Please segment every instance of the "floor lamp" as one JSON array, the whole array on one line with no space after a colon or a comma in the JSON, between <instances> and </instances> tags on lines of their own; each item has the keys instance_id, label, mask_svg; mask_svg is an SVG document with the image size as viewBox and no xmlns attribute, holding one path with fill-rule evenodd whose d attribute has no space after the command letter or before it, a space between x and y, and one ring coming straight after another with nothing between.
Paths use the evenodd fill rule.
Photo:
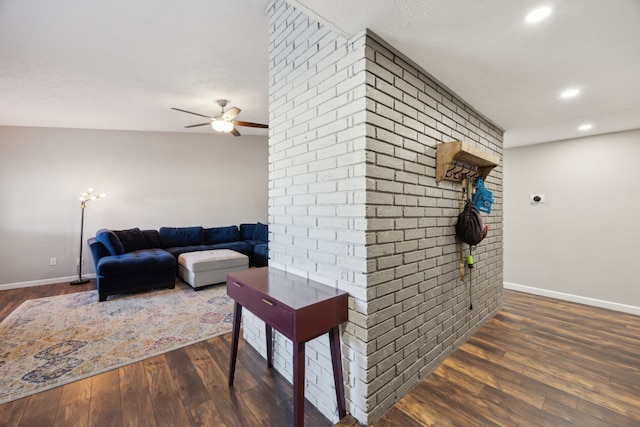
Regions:
<instances>
[{"instance_id":1,"label":"floor lamp","mask_svg":"<svg viewBox=\"0 0 640 427\"><path fill-rule=\"evenodd\" d=\"M79 199L81 202L81 219L80 242L78 264L78 279L70 282L71 285L85 284L91 281L82 277L83 251L83 239L84 217L84 213L87 203L93 200L106 197L106 194L100 194L98 197L92 194L94 190L93 188L89 188L87 191L82 193Z\"/></svg>"}]
</instances>

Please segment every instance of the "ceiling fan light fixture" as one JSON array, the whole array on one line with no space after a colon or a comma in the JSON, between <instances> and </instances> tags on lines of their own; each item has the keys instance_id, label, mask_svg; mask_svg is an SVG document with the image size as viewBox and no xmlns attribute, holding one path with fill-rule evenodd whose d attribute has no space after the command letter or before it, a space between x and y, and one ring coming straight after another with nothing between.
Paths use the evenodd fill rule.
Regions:
<instances>
[{"instance_id":1,"label":"ceiling fan light fixture","mask_svg":"<svg viewBox=\"0 0 640 427\"><path fill-rule=\"evenodd\" d=\"M576 96L580 93L580 89L576 88L571 88L566 90L565 90L561 93L560 97L564 99L566 99L571 98Z\"/></svg>"},{"instance_id":2,"label":"ceiling fan light fixture","mask_svg":"<svg viewBox=\"0 0 640 427\"><path fill-rule=\"evenodd\" d=\"M551 7L541 7L531 11L531 12L526 15L525 20L528 23L535 23L539 22L543 20L549 16L551 12Z\"/></svg>"},{"instance_id":3,"label":"ceiling fan light fixture","mask_svg":"<svg viewBox=\"0 0 640 427\"><path fill-rule=\"evenodd\" d=\"M219 132L230 132L233 130L234 126L232 122L225 120L217 119L213 119L211 126L213 129Z\"/></svg>"}]
</instances>

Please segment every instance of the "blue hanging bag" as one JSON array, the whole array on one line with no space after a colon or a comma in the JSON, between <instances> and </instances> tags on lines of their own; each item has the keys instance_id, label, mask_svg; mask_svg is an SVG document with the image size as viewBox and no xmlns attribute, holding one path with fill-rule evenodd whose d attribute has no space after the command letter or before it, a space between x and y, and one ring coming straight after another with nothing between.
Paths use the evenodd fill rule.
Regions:
<instances>
[{"instance_id":1,"label":"blue hanging bag","mask_svg":"<svg viewBox=\"0 0 640 427\"><path fill-rule=\"evenodd\" d=\"M473 196L473 202L476 207L479 211L487 213L491 213L491 208L494 201L493 197L492 192L488 190L484 187L484 182L479 176L476 180L476 190Z\"/></svg>"}]
</instances>

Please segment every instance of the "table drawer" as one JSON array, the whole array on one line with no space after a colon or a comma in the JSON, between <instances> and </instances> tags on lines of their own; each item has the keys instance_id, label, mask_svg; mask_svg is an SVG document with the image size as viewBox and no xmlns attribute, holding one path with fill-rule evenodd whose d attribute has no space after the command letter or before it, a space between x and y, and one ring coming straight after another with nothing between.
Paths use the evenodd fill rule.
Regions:
<instances>
[{"instance_id":1,"label":"table drawer","mask_svg":"<svg viewBox=\"0 0 640 427\"><path fill-rule=\"evenodd\" d=\"M266 297L254 289L239 282L230 279L227 283L227 294L237 302L280 332L289 337L293 336L293 313L278 303Z\"/></svg>"}]
</instances>

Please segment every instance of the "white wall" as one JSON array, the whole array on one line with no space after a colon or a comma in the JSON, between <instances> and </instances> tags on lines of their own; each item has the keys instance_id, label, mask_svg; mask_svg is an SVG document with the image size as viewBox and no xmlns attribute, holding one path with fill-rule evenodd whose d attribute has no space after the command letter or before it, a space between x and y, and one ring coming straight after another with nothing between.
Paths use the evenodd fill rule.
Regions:
<instances>
[{"instance_id":1,"label":"white wall","mask_svg":"<svg viewBox=\"0 0 640 427\"><path fill-rule=\"evenodd\" d=\"M638 260L640 239L640 171L637 166L640 156L640 129L623 132L509 149L504 151L504 286L551 296L640 314L640 273ZM545 194L545 204L532 205L528 200L531 194Z\"/></svg>"},{"instance_id":2,"label":"white wall","mask_svg":"<svg viewBox=\"0 0 640 427\"><path fill-rule=\"evenodd\" d=\"M207 227L239 224L243 222L266 222L268 217L268 140L266 136L244 136L236 138L224 135L9 127L0 127L0 289L21 285L49 283L76 275L75 263L78 256L81 212L78 196L89 187L94 187L97 193L107 193L107 198L89 203L85 213L85 241L100 228L122 229L135 227L146 228L198 225ZM85 244L85 266L82 273L94 273L93 261ZM57 258L57 267L48 266L51 257Z\"/></svg>"}]
</instances>

